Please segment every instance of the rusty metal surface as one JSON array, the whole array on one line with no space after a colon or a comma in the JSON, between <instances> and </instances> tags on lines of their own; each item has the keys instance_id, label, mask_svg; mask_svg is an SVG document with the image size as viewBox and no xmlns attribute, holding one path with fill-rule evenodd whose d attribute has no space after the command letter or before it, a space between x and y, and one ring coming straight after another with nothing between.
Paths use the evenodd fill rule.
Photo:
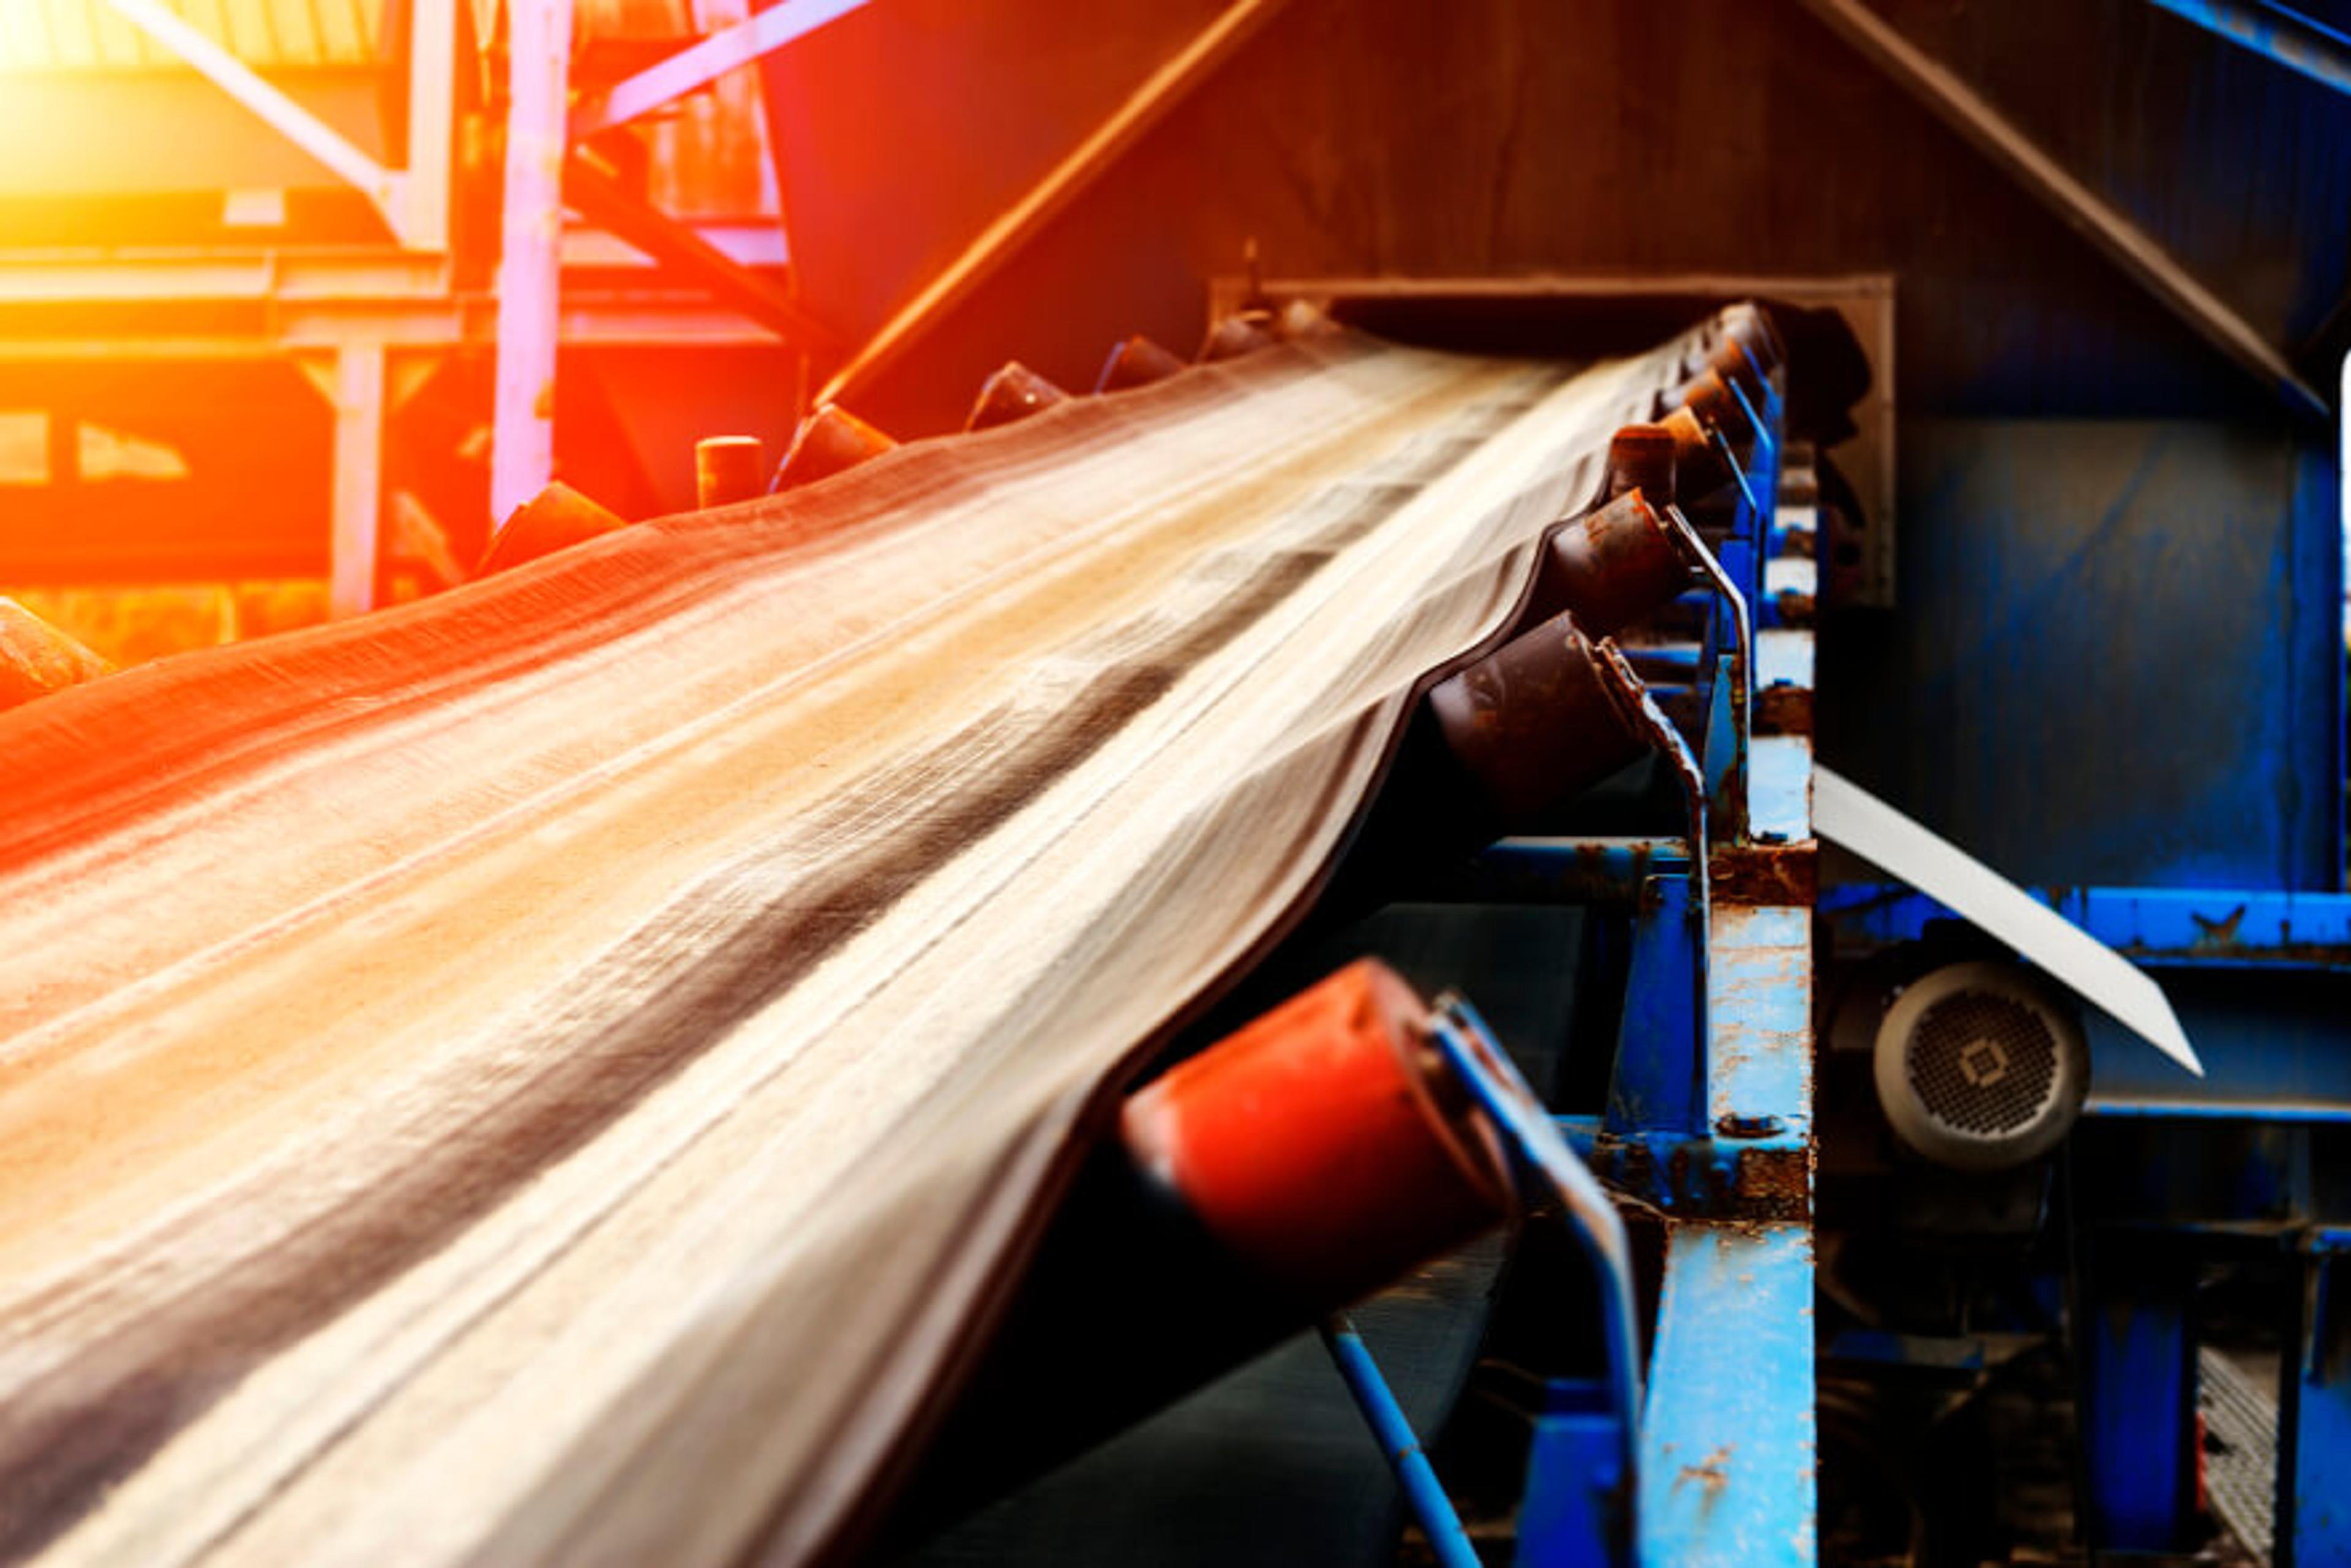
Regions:
<instances>
[{"instance_id":1,"label":"rusty metal surface","mask_svg":"<svg viewBox=\"0 0 2351 1568\"><path fill-rule=\"evenodd\" d=\"M1652 407L1682 348L1586 371L1398 350L1346 337L1289 343L1109 398L1071 400L996 433L902 447L792 494L618 530L419 606L127 672L0 716L0 1557L158 1562L790 1562L825 1549L938 1393L1124 1063L1294 919L1377 776L1425 676L1496 639L1525 593L1545 529L1599 492L1608 434Z\"/></svg>"}]
</instances>

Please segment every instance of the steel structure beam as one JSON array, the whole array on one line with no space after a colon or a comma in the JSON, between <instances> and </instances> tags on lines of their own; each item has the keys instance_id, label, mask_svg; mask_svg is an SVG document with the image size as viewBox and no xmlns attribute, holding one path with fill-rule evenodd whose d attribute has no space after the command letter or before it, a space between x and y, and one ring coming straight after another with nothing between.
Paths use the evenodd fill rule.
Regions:
<instances>
[{"instance_id":1,"label":"steel structure beam","mask_svg":"<svg viewBox=\"0 0 2351 1568\"><path fill-rule=\"evenodd\" d=\"M786 0L712 35L625 79L600 97L583 101L570 116L570 135L576 141L611 129L710 84L718 78L862 7L867 0Z\"/></svg>"},{"instance_id":2,"label":"steel structure beam","mask_svg":"<svg viewBox=\"0 0 2351 1568\"><path fill-rule=\"evenodd\" d=\"M411 0L408 67L407 168L398 178L398 214L394 226L403 245L412 249L445 253L449 244L455 110L456 0Z\"/></svg>"},{"instance_id":3,"label":"steel structure beam","mask_svg":"<svg viewBox=\"0 0 2351 1568\"><path fill-rule=\"evenodd\" d=\"M1857 0L1801 0L1818 19L2096 246L2132 278L2217 347L2262 380L2295 413L2316 420L2330 417L2325 398L2303 379L2281 351L2195 277L2151 236L2074 176L1972 89Z\"/></svg>"},{"instance_id":4,"label":"steel structure beam","mask_svg":"<svg viewBox=\"0 0 2351 1568\"><path fill-rule=\"evenodd\" d=\"M839 335L816 319L784 289L726 253L685 224L664 213L627 190L617 176L589 152L575 149L567 158L563 172L563 196L580 214L662 264L703 283L716 298L806 350L837 351L842 347Z\"/></svg>"},{"instance_id":5,"label":"steel structure beam","mask_svg":"<svg viewBox=\"0 0 2351 1568\"><path fill-rule=\"evenodd\" d=\"M386 402L386 356L381 342L351 342L338 350L332 376L334 418L329 609L336 617L360 614L373 607L381 507L382 451Z\"/></svg>"},{"instance_id":6,"label":"steel structure beam","mask_svg":"<svg viewBox=\"0 0 2351 1568\"><path fill-rule=\"evenodd\" d=\"M1165 62L1111 115L886 322L825 385L817 402L838 401L893 362L937 319L977 287L1217 67L1280 8L1284 0L1236 0L1207 26Z\"/></svg>"},{"instance_id":7,"label":"steel structure beam","mask_svg":"<svg viewBox=\"0 0 2351 1568\"><path fill-rule=\"evenodd\" d=\"M2351 37L2282 5L2250 0L2149 0L2154 5L2235 44L2263 56L2309 79L2344 94L2351 95Z\"/></svg>"},{"instance_id":8,"label":"steel structure beam","mask_svg":"<svg viewBox=\"0 0 2351 1568\"><path fill-rule=\"evenodd\" d=\"M497 342L491 483L491 517L500 520L544 487L552 476L554 381L559 295L559 244L561 227L566 107L572 22L570 0L510 0L509 17L509 104L504 191L503 243L497 277Z\"/></svg>"}]
</instances>

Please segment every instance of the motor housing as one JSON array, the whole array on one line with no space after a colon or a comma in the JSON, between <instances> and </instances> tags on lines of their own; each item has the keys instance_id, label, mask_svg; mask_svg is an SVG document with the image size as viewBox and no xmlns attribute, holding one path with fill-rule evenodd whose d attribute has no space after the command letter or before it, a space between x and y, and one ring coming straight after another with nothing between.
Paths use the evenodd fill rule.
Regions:
<instances>
[{"instance_id":1,"label":"motor housing","mask_svg":"<svg viewBox=\"0 0 2351 1568\"><path fill-rule=\"evenodd\" d=\"M1878 1098L1886 1118L1906 1145L1933 1163L1955 1169L1986 1171L2011 1168L2044 1154L2061 1141L2079 1113L2089 1082L2087 1043L2070 1000L2035 974L2011 962L1974 961L1939 967L1910 984L1887 1010L1876 1032L1873 1062Z\"/></svg>"}]
</instances>

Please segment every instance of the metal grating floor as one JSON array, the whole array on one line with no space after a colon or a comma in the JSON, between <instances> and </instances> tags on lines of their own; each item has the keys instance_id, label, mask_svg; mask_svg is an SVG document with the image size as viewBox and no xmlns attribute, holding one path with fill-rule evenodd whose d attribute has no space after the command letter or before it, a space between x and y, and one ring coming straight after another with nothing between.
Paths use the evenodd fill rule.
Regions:
<instances>
[{"instance_id":1,"label":"metal grating floor","mask_svg":"<svg viewBox=\"0 0 2351 1568\"><path fill-rule=\"evenodd\" d=\"M2203 1418L2206 1484L2213 1511L2251 1554L2265 1566L2272 1558L2276 1466L2277 1406L2274 1394L2260 1385L2223 1353L2208 1346L2199 1348L2198 1404Z\"/></svg>"}]
</instances>

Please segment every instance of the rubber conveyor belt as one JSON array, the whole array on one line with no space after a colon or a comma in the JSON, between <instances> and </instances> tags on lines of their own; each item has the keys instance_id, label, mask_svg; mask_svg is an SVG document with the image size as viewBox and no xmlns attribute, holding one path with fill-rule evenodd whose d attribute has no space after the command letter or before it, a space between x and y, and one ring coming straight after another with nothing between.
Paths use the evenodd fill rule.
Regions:
<instances>
[{"instance_id":1,"label":"rubber conveyor belt","mask_svg":"<svg viewBox=\"0 0 2351 1568\"><path fill-rule=\"evenodd\" d=\"M149 1563L789 1562L826 1546L935 1389L1068 1164L1072 1130L1140 1050L1299 914L1368 793L1422 676L1493 633L1524 587L1541 531L1597 490L1607 438L1675 378L1682 345L1588 370L1453 357L1344 337L1273 349L982 435L914 444L810 491L635 528L418 606L126 672L0 717L0 1558Z\"/></svg>"}]
</instances>

